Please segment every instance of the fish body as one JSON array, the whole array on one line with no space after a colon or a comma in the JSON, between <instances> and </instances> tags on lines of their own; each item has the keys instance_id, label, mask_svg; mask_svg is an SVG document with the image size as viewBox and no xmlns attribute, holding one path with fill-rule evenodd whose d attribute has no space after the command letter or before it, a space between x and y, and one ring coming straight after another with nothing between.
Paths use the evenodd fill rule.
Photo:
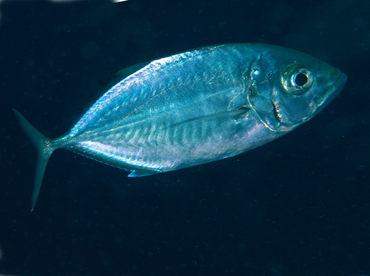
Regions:
<instances>
[{"instance_id":1,"label":"fish body","mask_svg":"<svg viewBox=\"0 0 370 276\"><path fill-rule=\"evenodd\" d=\"M48 159L55 149L63 148L112 166L131 171L130 177L142 176L190 167L233 156L257 147L282 136L313 117L337 95L346 81L346 76L339 70L317 59L299 52L282 47L260 44L230 44L207 47L156 60L120 81L111 88L96 102L90 108L66 135L53 140L45 137L36 130L18 111L14 110L21 124L34 143L39 153L34 192L32 200L32 210L35 205Z\"/></svg>"}]
</instances>

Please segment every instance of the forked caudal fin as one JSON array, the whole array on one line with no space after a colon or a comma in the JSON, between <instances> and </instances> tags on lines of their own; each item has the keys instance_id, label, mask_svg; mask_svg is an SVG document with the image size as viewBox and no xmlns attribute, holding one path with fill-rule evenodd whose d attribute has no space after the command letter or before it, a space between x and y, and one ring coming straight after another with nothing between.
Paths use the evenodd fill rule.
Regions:
<instances>
[{"instance_id":1,"label":"forked caudal fin","mask_svg":"<svg viewBox=\"0 0 370 276\"><path fill-rule=\"evenodd\" d=\"M38 153L36 173L35 175L34 190L32 197L32 201L31 212L34 209L39 193L42 182L44 172L49 159L51 155L55 149L51 145L52 140L47 138L34 128L28 120L16 110L14 108L13 110L19 121L22 127L26 133L32 141L36 148Z\"/></svg>"}]
</instances>

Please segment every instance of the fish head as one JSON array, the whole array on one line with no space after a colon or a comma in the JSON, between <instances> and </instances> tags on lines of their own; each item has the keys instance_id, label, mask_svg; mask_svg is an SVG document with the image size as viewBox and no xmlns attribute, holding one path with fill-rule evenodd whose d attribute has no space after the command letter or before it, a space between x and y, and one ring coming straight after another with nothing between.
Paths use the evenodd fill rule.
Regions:
<instances>
[{"instance_id":1,"label":"fish head","mask_svg":"<svg viewBox=\"0 0 370 276\"><path fill-rule=\"evenodd\" d=\"M326 63L308 55L293 50L277 47L273 47L260 56L250 71L251 86L250 86L248 100L251 107L256 113L264 125L272 131L281 132L289 131L307 121L313 117L318 113L339 94L347 79L346 75L336 68Z\"/></svg>"}]
</instances>

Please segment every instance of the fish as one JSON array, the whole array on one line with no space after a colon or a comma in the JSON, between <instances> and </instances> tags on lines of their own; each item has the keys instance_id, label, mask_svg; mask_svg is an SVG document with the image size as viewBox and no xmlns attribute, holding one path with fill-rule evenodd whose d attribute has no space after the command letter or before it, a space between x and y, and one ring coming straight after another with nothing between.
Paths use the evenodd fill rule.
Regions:
<instances>
[{"instance_id":1,"label":"fish","mask_svg":"<svg viewBox=\"0 0 370 276\"><path fill-rule=\"evenodd\" d=\"M346 75L338 69L318 59L298 51L278 46L265 44L241 43L210 46L188 51L145 63L142 68L118 81L98 99L66 134L55 139L47 138L32 126L32 124L15 109L13 110L20 124L35 146L38 154L33 193L31 200L31 211L34 209L40 190L44 172L50 157L56 149L62 148L103 163L129 171L128 177L146 176L195 166L234 156L265 144L291 131L311 119L333 100L343 88L347 79Z\"/></svg>"}]
</instances>

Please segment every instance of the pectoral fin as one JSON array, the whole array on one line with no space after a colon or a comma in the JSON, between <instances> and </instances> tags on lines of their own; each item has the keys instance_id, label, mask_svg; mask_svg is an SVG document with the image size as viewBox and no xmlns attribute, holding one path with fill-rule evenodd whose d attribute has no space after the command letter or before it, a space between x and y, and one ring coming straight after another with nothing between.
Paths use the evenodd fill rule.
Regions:
<instances>
[{"instance_id":1,"label":"pectoral fin","mask_svg":"<svg viewBox=\"0 0 370 276\"><path fill-rule=\"evenodd\" d=\"M245 107L241 107L236 110L222 112L196 118L180 123L174 126L178 127L181 126L199 121L210 121L219 122L227 120L233 120L237 123L239 119L245 118L250 110L249 108Z\"/></svg>"}]
</instances>

